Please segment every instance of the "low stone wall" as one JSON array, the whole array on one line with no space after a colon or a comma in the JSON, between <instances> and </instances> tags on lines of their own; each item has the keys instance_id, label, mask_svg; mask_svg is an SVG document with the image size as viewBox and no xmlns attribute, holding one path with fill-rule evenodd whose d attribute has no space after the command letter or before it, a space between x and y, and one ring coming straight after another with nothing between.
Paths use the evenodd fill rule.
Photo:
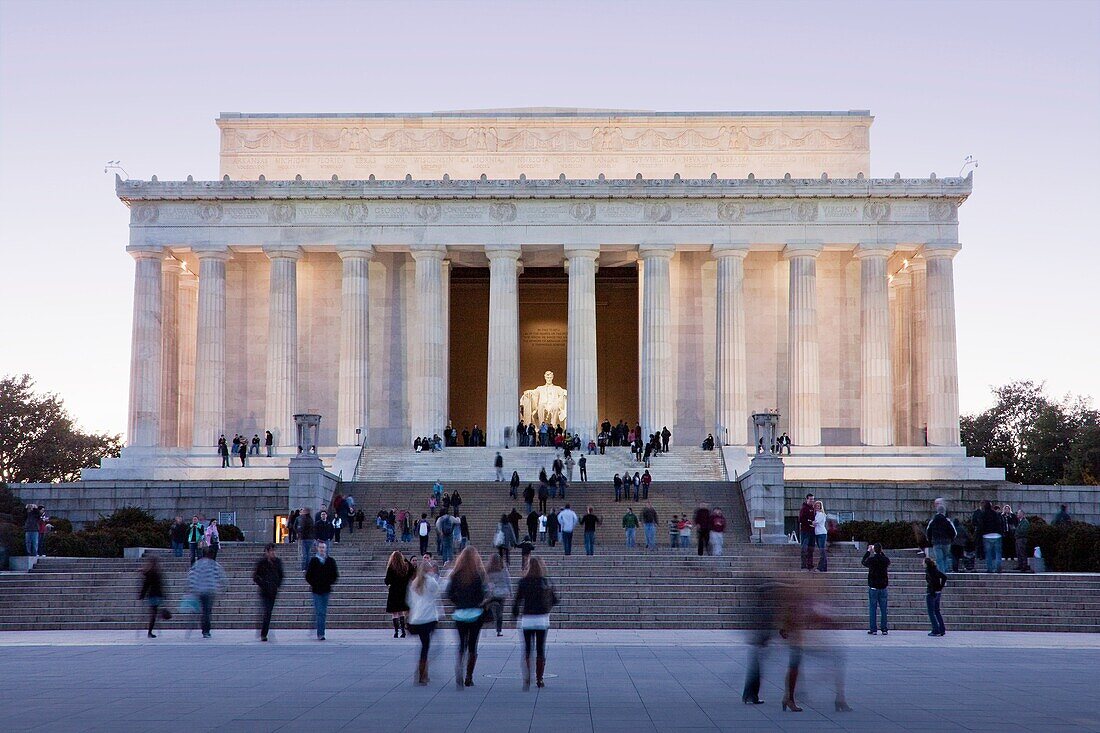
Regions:
<instances>
[{"instance_id":1,"label":"low stone wall","mask_svg":"<svg viewBox=\"0 0 1100 733\"><path fill-rule=\"evenodd\" d=\"M1015 509L1023 509L1030 515L1038 515L1050 520L1064 503L1074 519L1100 525L1100 486L1063 486L1021 485L1008 482L958 481L928 482L790 482L786 483L786 514L788 518L795 517L806 494L812 492L823 501L829 513L853 511L857 520L885 521L890 520L914 521L928 520L936 497L945 497L953 511L970 513L982 499L1009 504Z\"/></svg>"},{"instance_id":2,"label":"low stone wall","mask_svg":"<svg viewBox=\"0 0 1100 733\"><path fill-rule=\"evenodd\" d=\"M288 497L288 482L284 480L236 481L85 481L61 484L19 484L10 486L24 502L44 505L52 516L68 518L76 528L123 507L136 506L151 512L160 519L181 515L188 521L193 514L216 518L219 512L236 512L238 525L249 541L270 541L274 536L274 516L287 513Z\"/></svg>"}]
</instances>

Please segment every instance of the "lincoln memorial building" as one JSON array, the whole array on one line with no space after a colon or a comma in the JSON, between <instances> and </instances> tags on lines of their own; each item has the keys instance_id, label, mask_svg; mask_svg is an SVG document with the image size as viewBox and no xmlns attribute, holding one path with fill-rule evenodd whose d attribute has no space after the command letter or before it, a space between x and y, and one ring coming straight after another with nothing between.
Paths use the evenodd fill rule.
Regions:
<instances>
[{"instance_id":1,"label":"lincoln memorial building","mask_svg":"<svg viewBox=\"0 0 1100 733\"><path fill-rule=\"evenodd\" d=\"M772 410L793 442L788 479L1002 479L960 446L953 259L959 254L958 216L972 189L972 177L871 178L869 111L732 113L535 109L415 114L223 114L217 119L221 143L219 180L117 180L117 195L130 210L129 251L136 263L127 449L85 477L222 477L214 446L220 436L274 434L275 458L255 457L246 473L286 477L287 457L297 452L293 414L321 414L318 454L332 471L350 475L364 446L410 450L415 437L481 426L492 449L515 431L523 392L542 386L547 370L566 392L565 425L587 442L604 419L673 432L673 445L696 446L712 434L733 479L755 452L752 414Z\"/></svg>"}]
</instances>

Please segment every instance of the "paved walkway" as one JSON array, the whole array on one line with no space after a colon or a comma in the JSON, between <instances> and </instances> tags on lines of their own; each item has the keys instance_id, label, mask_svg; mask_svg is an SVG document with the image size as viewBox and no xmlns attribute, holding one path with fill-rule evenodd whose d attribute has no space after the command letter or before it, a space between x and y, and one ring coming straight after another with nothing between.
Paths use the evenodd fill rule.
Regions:
<instances>
[{"instance_id":1,"label":"paved walkway","mask_svg":"<svg viewBox=\"0 0 1100 733\"><path fill-rule=\"evenodd\" d=\"M520 653L513 631L501 639L485 634L475 688L456 690L450 677L453 631L440 631L430 686L421 689L410 684L417 643L411 639L396 642L375 631L334 631L325 643L308 640L304 631L279 632L276 643L259 644L247 632L216 632L211 641L173 631L149 642L129 632L41 633L0 634L0 730L151 732L347 731L592 732L788 730L1058 732L1100 730L1100 696L1093 681L1100 662L1100 639L1095 635L951 634L943 640L899 631L886 638L839 632L831 658L808 657L799 684L803 714L783 713L778 705L787 653L777 648L766 662L762 706L745 706L739 701L747 654L740 634L719 632L551 632L547 688L522 693L519 672ZM855 712L835 713L828 659L847 657L848 698Z\"/></svg>"}]
</instances>

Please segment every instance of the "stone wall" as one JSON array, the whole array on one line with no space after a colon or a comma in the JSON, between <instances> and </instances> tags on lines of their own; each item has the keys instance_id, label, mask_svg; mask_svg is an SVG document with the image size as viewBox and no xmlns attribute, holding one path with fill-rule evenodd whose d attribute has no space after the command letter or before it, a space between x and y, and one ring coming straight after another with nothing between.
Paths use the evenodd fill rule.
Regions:
<instances>
[{"instance_id":1,"label":"stone wall","mask_svg":"<svg viewBox=\"0 0 1100 733\"><path fill-rule=\"evenodd\" d=\"M900 521L926 520L931 514L934 499L945 497L952 511L970 513L982 499L1009 504L1015 509L1023 509L1030 515L1036 514L1050 520L1058 510L1060 504L1067 504L1070 514L1078 520L1100 525L1100 486L1043 486L1021 485L1005 482L833 482L786 482L786 513L788 520L797 515L799 507L806 494L811 492L822 501L829 513L853 511L857 520Z\"/></svg>"},{"instance_id":2,"label":"stone wall","mask_svg":"<svg viewBox=\"0 0 1100 733\"><path fill-rule=\"evenodd\" d=\"M273 539L274 516L287 514L288 494L288 481L257 480L253 481L181 482L155 481L86 481L62 484L21 484L12 486L23 502L45 505L51 516L67 518L78 528L91 521L125 507L136 506L151 512L159 519L172 518L178 514L188 519L195 514L216 518L219 512L236 512L238 525L248 541L269 541Z\"/></svg>"}]
</instances>

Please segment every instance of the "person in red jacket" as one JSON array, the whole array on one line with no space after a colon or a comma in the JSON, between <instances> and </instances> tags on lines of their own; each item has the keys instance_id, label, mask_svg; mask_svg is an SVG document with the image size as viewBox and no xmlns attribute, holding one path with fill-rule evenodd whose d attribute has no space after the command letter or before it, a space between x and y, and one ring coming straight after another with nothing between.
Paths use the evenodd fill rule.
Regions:
<instances>
[{"instance_id":1,"label":"person in red jacket","mask_svg":"<svg viewBox=\"0 0 1100 733\"><path fill-rule=\"evenodd\" d=\"M812 572L814 568L813 560L815 537L813 522L815 514L814 502L815 496L811 493L806 495L805 501L801 507L798 516L798 523L801 548L801 569Z\"/></svg>"}]
</instances>

